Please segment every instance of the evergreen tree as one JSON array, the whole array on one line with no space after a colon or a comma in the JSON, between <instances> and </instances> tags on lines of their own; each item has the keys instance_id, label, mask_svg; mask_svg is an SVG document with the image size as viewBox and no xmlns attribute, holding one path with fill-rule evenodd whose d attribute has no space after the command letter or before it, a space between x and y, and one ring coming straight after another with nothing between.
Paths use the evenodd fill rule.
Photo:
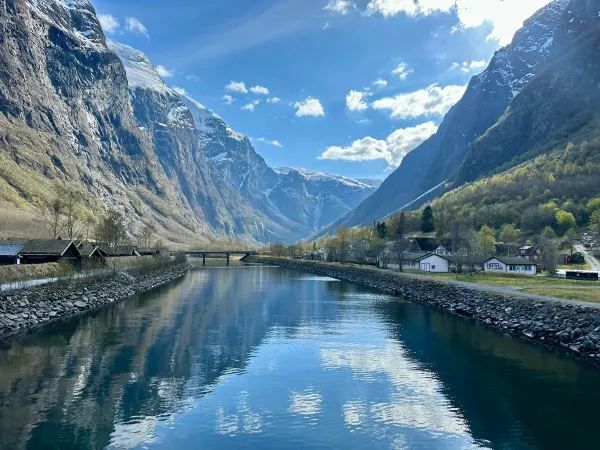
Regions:
<instances>
[{"instance_id":1,"label":"evergreen tree","mask_svg":"<svg viewBox=\"0 0 600 450\"><path fill-rule=\"evenodd\" d=\"M433 214L433 210L429 204L428 206L424 208L421 218L421 230L423 233L427 233L431 232L435 230L435 226Z\"/></svg>"}]
</instances>

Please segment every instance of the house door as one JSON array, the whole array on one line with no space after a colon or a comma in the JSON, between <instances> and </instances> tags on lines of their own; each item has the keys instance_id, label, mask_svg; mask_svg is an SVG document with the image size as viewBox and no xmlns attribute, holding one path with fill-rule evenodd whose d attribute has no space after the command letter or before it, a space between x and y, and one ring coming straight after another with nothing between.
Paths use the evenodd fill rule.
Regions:
<instances>
[{"instance_id":1,"label":"house door","mask_svg":"<svg viewBox=\"0 0 600 450\"><path fill-rule=\"evenodd\" d=\"M422 263L421 266L421 270L423 271L430 272L431 270L431 264L429 263Z\"/></svg>"}]
</instances>

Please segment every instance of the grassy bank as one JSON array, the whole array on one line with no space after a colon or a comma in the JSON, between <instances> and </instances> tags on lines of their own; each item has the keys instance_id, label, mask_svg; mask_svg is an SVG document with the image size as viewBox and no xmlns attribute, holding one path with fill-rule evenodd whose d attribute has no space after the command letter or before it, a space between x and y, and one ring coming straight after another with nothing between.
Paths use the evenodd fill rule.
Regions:
<instances>
[{"instance_id":1,"label":"grassy bank","mask_svg":"<svg viewBox=\"0 0 600 450\"><path fill-rule=\"evenodd\" d=\"M419 272L414 272L415 275L431 277L433 279L471 283L480 285L499 286L525 293L555 297L564 299L600 303L600 283L591 281L578 281L540 275L532 277L507 274L499 274L479 273L471 275L454 274L450 273L440 274L423 274Z\"/></svg>"}]
</instances>

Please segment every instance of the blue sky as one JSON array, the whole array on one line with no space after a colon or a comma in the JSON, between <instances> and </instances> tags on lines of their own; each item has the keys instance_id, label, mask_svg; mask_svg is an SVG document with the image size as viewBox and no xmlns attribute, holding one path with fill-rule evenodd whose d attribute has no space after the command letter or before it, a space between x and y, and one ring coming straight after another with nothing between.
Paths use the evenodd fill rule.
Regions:
<instances>
[{"instance_id":1,"label":"blue sky","mask_svg":"<svg viewBox=\"0 0 600 450\"><path fill-rule=\"evenodd\" d=\"M471 76L482 71L495 50L508 42L523 20L549 0L185 0L93 0L106 34L115 39L144 51L159 69L167 83L185 90L189 95L221 115L234 129L251 137L258 152L274 167L286 166L325 171L360 178L383 178L400 163L403 156L434 132L447 109L459 99Z\"/></svg>"}]
</instances>

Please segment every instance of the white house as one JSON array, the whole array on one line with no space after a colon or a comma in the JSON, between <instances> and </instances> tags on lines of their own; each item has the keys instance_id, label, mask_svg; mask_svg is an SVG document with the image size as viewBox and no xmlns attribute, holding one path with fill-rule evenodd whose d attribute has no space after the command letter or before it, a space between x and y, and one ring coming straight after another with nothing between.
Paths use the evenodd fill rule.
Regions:
<instances>
[{"instance_id":1,"label":"white house","mask_svg":"<svg viewBox=\"0 0 600 450\"><path fill-rule=\"evenodd\" d=\"M499 256L497 257L492 257L485 261L484 266L484 271L492 273L508 273L533 276L537 274L537 265L529 260L521 257L503 257Z\"/></svg>"},{"instance_id":2,"label":"white house","mask_svg":"<svg viewBox=\"0 0 600 450\"><path fill-rule=\"evenodd\" d=\"M425 255L418 259L420 271L438 273L448 273L449 271L450 262L448 258L444 256L435 254L434 252L429 254Z\"/></svg>"}]
</instances>

